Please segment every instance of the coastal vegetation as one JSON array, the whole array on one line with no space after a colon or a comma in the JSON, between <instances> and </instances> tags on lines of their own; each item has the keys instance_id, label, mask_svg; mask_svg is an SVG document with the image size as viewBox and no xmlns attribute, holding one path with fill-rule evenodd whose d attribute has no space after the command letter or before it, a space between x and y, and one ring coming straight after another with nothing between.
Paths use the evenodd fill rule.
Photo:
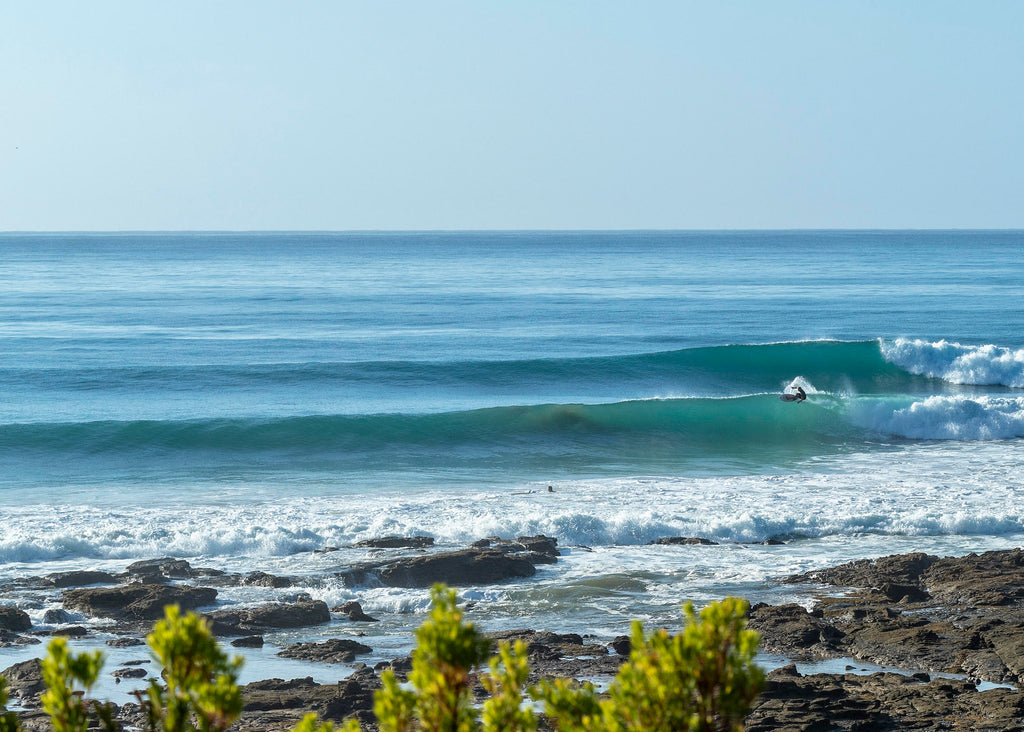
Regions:
<instances>
[{"instance_id":1,"label":"coastal vegetation","mask_svg":"<svg viewBox=\"0 0 1024 732\"><path fill-rule=\"evenodd\" d=\"M402 684L391 669L383 672L374 708L381 732L532 732L538 729L541 708L549 728L563 732L608 732L690 730L694 732L736 732L763 686L763 673L753 662L760 637L746 626L747 602L732 598L708 605L698 614L689 602L684 607L685 628L675 636L663 628L647 633L639 622L633 623L630 656L604 693L589 683L549 678L529 687L528 645L501 641L494 655L492 641L462 615L453 589L434 585L430 616L418 630L408 682ZM144 711L149 732L223 732L239 717L243 707L242 692L237 682L242 659L228 657L219 646L206 620L192 612L182 615L178 607L169 606L146 640L162 670L162 678L136 694ZM62 636L51 642L42 664L47 690L41 699L55 732L84 732L91 724L112 732L118 728L112 705L92 700L88 696L103 667L103 652L73 654ZM6 710L6 695L0 678L0 732L19 732L18 715ZM334 732L334 725L308 714L293 732ZM360 732L359 722L348 718L337 732ZM479 682L486 694L480 703L475 691Z\"/></svg>"}]
</instances>

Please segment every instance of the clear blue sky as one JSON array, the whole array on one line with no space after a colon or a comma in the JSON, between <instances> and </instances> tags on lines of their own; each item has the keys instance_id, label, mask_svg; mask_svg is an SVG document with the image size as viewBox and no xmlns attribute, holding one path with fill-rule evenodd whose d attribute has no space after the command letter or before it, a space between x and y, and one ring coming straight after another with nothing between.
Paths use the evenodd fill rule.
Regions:
<instances>
[{"instance_id":1,"label":"clear blue sky","mask_svg":"<svg viewBox=\"0 0 1024 732\"><path fill-rule=\"evenodd\" d=\"M336 2L25 0L0 5L0 230L695 228L1024 228L1024 2L843 1L747 2L497 0Z\"/></svg>"}]
</instances>

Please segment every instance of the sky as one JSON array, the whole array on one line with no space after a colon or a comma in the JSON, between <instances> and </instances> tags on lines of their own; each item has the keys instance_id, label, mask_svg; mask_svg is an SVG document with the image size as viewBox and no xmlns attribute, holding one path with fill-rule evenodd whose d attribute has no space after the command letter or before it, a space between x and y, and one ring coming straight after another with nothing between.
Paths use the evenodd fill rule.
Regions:
<instances>
[{"instance_id":1,"label":"sky","mask_svg":"<svg viewBox=\"0 0 1024 732\"><path fill-rule=\"evenodd\" d=\"M1024 228L1024 2L866 1L443 0L292 1L14 0L0 4L0 231L129 230Z\"/></svg>"}]
</instances>

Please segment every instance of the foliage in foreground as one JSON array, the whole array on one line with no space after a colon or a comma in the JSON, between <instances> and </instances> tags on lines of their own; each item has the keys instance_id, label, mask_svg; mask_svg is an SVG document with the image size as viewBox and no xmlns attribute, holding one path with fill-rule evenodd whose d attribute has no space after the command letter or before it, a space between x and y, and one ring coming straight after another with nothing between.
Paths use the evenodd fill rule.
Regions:
<instances>
[{"instance_id":1,"label":"foliage in foreground","mask_svg":"<svg viewBox=\"0 0 1024 732\"><path fill-rule=\"evenodd\" d=\"M20 729L20 721L16 713L8 711L6 707L7 702L6 679L0 676L0 732L18 732Z\"/></svg>"},{"instance_id":2,"label":"foliage in foreground","mask_svg":"<svg viewBox=\"0 0 1024 732\"><path fill-rule=\"evenodd\" d=\"M479 715L472 705L472 673L488 656L489 644L472 623L464 622L452 590L434 587L432 616L418 631L409 688L400 687L390 670L383 674L384 688L377 694L375 710L382 732L442 731L531 732L538 727L533 710L523 704L525 695L544 703L545 711L559 732L665 732L681 730L734 732L743 729L743 720L763 686L763 673L753 662L759 635L745 628L746 601L731 598L709 605L698 615L689 602L684 609L686 624L682 633L672 636L662 628L647 636L639 622L633 623L631 657L621 668L606 695L599 695L595 686L557 679L523 690L529 670L525 644L501 644L481 682L490 694Z\"/></svg>"},{"instance_id":3,"label":"foliage in foreground","mask_svg":"<svg viewBox=\"0 0 1024 732\"><path fill-rule=\"evenodd\" d=\"M684 608L686 623L683 633L673 636L662 628L646 636L640 622L634 622L631 637L632 649L629 661L623 665L608 691L607 698L599 698L592 685L575 686L563 680L542 682L535 695L544 700L549 714L557 719L556 727L563 732L692 730L699 732L727 731L736 732L743 729L743 720L763 687L763 673L753 662L759 638L757 632L745 630L746 602L732 597L706 607L698 616L689 602Z\"/></svg>"},{"instance_id":4,"label":"foliage in foreground","mask_svg":"<svg viewBox=\"0 0 1024 732\"><path fill-rule=\"evenodd\" d=\"M417 632L409 684L400 684L390 669L382 674L383 688L375 694L375 709L381 732L535 732L539 721L528 699L541 703L554 728L560 732L737 732L743 729L743 720L763 685L763 673L753 662L759 634L746 629L747 602L732 598L708 605L698 615L690 602L684 607L685 627L677 636L660 629L648 635L638 621L632 625L632 653L604 695L593 686L557 678L526 688L529 670L525 643L500 643L497 655L491 656L491 642L471 623L465 622L454 591L438 585L433 588L431 615ZM243 701L237 680L242 658L229 659L216 642L207 622L192 612L182 616L176 606L169 606L146 640L163 669L162 683L152 679L145 692L137 692L150 732L225 732L241 713ZM42 666L47 688L41 700L56 732L87 732L91 712L107 732L118 730L112 707L87 699L105 660L101 651L76 655L69 651L65 637L51 641ZM0 677L0 732L20 732L18 716L6 710L5 685ZM331 722L320 724L311 713L292 732L335 732ZM473 691L479 670L486 662L488 669L479 679L489 695L480 706L474 703ZM350 718L337 732L360 732L358 722Z\"/></svg>"}]
</instances>

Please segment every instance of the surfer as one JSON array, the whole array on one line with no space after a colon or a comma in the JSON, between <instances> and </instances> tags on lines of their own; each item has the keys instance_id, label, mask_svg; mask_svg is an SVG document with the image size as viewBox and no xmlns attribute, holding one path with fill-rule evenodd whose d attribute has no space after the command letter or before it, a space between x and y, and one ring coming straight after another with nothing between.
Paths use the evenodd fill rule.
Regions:
<instances>
[{"instance_id":1,"label":"surfer","mask_svg":"<svg viewBox=\"0 0 1024 732\"><path fill-rule=\"evenodd\" d=\"M791 394L785 391L781 396L780 399L787 402L801 402L805 400L807 396L804 390L799 386L791 386L786 389L795 389L795 393Z\"/></svg>"}]
</instances>

